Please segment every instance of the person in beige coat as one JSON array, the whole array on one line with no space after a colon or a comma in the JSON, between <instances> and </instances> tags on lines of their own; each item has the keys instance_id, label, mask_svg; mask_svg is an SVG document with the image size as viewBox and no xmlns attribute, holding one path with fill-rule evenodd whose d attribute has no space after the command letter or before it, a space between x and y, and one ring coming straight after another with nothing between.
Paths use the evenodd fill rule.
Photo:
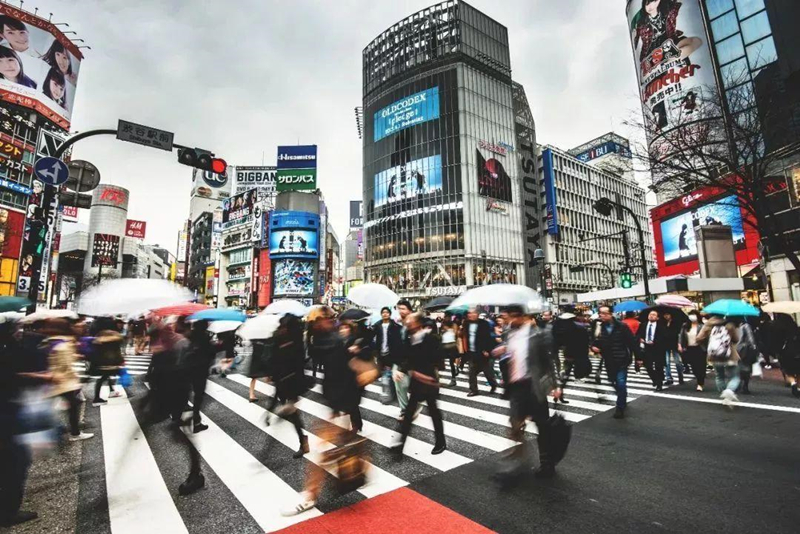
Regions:
<instances>
[{"instance_id":1,"label":"person in beige coat","mask_svg":"<svg viewBox=\"0 0 800 534\"><path fill-rule=\"evenodd\" d=\"M708 362L714 366L716 385L724 404L728 405L738 400L735 394L740 382L740 377L738 363L740 358L736 346L739 340L738 326L732 320L717 316L711 316L706 322L696 339L698 344L705 342L707 347Z\"/></svg>"}]
</instances>

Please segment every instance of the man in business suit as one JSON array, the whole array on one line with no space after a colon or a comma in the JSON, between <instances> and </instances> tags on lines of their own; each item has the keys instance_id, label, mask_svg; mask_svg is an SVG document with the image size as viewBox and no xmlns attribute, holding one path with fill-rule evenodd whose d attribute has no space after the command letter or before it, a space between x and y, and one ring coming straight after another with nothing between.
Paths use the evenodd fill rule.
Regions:
<instances>
[{"instance_id":1,"label":"man in business suit","mask_svg":"<svg viewBox=\"0 0 800 534\"><path fill-rule=\"evenodd\" d=\"M389 404L393 399L392 366L400 361L400 352L402 348L402 327L391 319L391 309L385 306L381 311L381 321L374 324L372 328L374 333L373 345L381 371L381 382L383 386L382 403Z\"/></svg>"},{"instance_id":2,"label":"man in business suit","mask_svg":"<svg viewBox=\"0 0 800 534\"><path fill-rule=\"evenodd\" d=\"M645 365L646 370L657 391L661 391L664 379L665 350L668 333L664 323L659 321L659 316L657 311L651 311L648 316L648 320L640 325L637 337L643 349Z\"/></svg>"},{"instance_id":3,"label":"man in business suit","mask_svg":"<svg viewBox=\"0 0 800 534\"><path fill-rule=\"evenodd\" d=\"M483 372L491 387L491 393L495 392L497 384L493 369L493 362L490 358L490 353L494 347L492 328L486 320L479 319L477 310L473 308L468 311L467 318L461 330L461 339L465 354L470 364L469 373L469 397L479 395L477 380L478 373Z\"/></svg>"}]
</instances>

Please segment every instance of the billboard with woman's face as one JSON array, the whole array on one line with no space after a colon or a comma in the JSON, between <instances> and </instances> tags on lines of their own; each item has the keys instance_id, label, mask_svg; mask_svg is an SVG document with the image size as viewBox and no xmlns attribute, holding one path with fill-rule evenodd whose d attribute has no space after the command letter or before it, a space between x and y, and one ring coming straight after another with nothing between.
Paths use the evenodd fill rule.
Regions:
<instances>
[{"instance_id":1,"label":"billboard with woman's face","mask_svg":"<svg viewBox=\"0 0 800 534\"><path fill-rule=\"evenodd\" d=\"M5 4L0 4L0 99L34 109L63 128L69 129L72 110L80 65L83 56L75 45L51 22Z\"/></svg>"},{"instance_id":2,"label":"billboard with woman's face","mask_svg":"<svg viewBox=\"0 0 800 534\"><path fill-rule=\"evenodd\" d=\"M651 144L659 136L682 124L690 123L693 117L703 118L702 107L704 102L715 98L716 84L710 51L705 34L699 0L628 0L627 15L642 103Z\"/></svg>"}]
</instances>

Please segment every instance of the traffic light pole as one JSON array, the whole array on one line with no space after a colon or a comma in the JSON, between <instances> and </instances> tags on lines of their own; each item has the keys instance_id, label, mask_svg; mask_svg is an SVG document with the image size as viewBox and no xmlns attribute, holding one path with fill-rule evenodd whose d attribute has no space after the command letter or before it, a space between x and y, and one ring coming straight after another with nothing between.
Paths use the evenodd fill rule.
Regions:
<instances>
[{"instance_id":1,"label":"traffic light pole","mask_svg":"<svg viewBox=\"0 0 800 534\"><path fill-rule=\"evenodd\" d=\"M624 205L616 202L606 197L602 197L593 205L594 209L603 215L609 216L611 212L611 207L615 206L629 213L632 218L637 230L641 259L642 278L644 286L645 298L650 298L650 293L647 264L645 250L644 235L640 223L636 217L636 215L631 209Z\"/></svg>"},{"instance_id":2,"label":"traffic light pole","mask_svg":"<svg viewBox=\"0 0 800 534\"><path fill-rule=\"evenodd\" d=\"M101 135L117 135L118 131L117 129L98 129L96 130L91 130L74 135L65 141L55 152L54 157L59 158L65 153L68 148L77 142L86 138ZM173 143L173 148L184 149L189 149L189 147Z\"/></svg>"}]
</instances>

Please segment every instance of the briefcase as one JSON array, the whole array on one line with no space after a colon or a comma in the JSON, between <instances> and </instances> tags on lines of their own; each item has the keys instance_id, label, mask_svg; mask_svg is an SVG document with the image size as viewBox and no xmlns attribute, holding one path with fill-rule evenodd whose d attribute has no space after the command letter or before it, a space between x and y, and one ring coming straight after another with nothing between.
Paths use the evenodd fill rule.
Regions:
<instances>
[{"instance_id":1,"label":"briefcase","mask_svg":"<svg viewBox=\"0 0 800 534\"><path fill-rule=\"evenodd\" d=\"M550 417L547 424L550 430L548 440L548 455L554 466L563 459L567 451L571 438L571 426L566 421L563 416L557 414Z\"/></svg>"}]
</instances>

